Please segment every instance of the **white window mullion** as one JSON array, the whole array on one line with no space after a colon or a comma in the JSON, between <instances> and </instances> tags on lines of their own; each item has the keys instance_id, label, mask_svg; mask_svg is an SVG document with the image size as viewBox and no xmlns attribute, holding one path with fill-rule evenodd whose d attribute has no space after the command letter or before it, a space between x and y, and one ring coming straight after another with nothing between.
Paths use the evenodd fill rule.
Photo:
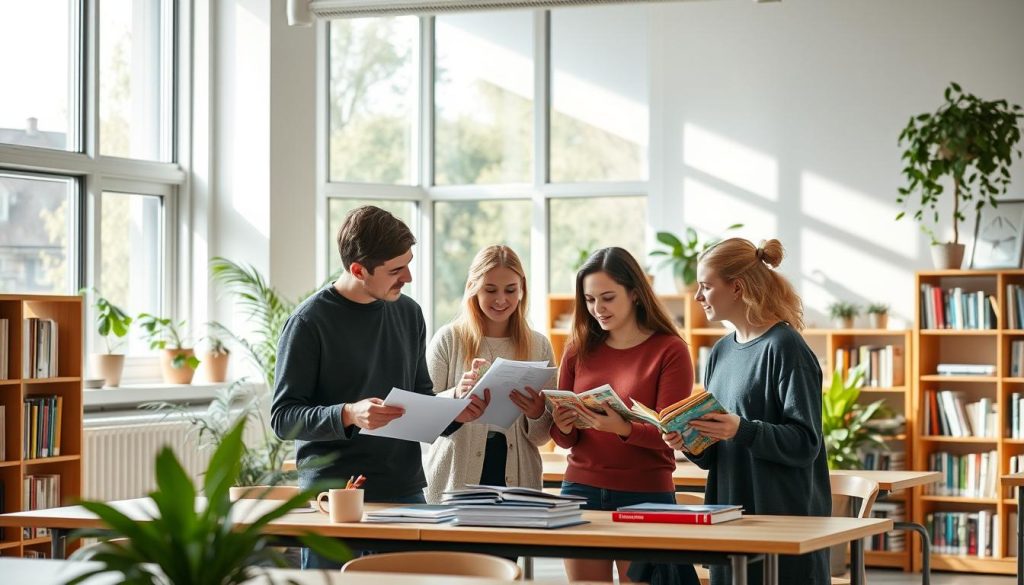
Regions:
<instances>
[{"instance_id":1,"label":"white window mullion","mask_svg":"<svg viewBox=\"0 0 1024 585\"><path fill-rule=\"evenodd\" d=\"M535 328L545 332L548 318L546 296L548 289L548 245L547 199L543 189L549 183L550 137L549 111L550 97L550 11L536 11L534 22L534 93L534 188L532 196L532 221L530 242L531 258L531 271L528 289L535 291L531 298L529 310Z\"/></svg>"},{"instance_id":2,"label":"white window mullion","mask_svg":"<svg viewBox=\"0 0 1024 585\"><path fill-rule=\"evenodd\" d=\"M415 286L416 297L422 307L428 331L433 331L433 275L434 263L433 208L430 190L434 182L435 167L434 161L435 117L434 91L435 55L435 17L422 17L420 21L419 66L419 103L418 136L419 154L414 160L418 163L418 183L421 188L418 209L418 259L417 278L418 282Z\"/></svg>"},{"instance_id":3,"label":"white window mullion","mask_svg":"<svg viewBox=\"0 0 1024 585\"><path fill-rule=\"evenodd\" d=\"M330 79L330 22L324 21L316 23L316 53L320 58L320 65L317 69L316 80L316 134L317 146L316 167L317 197L315 213L316 242L315 253L317 282L323 282L329 275L330 260L329 255L331 247L322 244L330 239L328 200L332 186L329 182L329 167L330 149L329 142L330 128L328 94L328 86Z\"/></svg>"}]
</instances>

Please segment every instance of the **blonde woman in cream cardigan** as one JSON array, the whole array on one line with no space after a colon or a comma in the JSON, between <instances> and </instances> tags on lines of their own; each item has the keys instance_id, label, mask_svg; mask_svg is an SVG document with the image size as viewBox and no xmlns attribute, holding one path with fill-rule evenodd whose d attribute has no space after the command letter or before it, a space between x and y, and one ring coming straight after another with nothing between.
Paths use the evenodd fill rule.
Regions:
<instances>
[{"instance_id":1,"label":"blonde woman in cream cardigan","mask_svg":"<svg viewBox=\"0 0 1024 585\"><path fill-rule=\"evenodd\" d=\"M469 393L478 380L480 370L498 358L547 362L553 365L553 353L549 342L543 335L530 329L526 320L527 284L521 261L514 251L505 246L489 246L477 254L469 270L461 312L453 322L442 327L433 338L427 352L428 369L436 394L461 397ZM466 424L449 436L441 436L430 447L426 465L427 480L426 501L438 503L444 491L464 488L467 484L479 483L542 488L542 466L539 448L550 440L549 432L552 421L539 388L524 388L512 393L512 399L523 413L508 430L484 424Z\"/></svg>"}]
</instances>

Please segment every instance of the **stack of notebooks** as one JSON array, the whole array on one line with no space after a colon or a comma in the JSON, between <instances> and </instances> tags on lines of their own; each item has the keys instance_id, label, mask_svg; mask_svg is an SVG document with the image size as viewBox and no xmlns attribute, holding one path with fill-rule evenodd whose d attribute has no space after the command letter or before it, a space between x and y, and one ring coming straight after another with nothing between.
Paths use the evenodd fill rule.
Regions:
<instances>
[{"instance_id":1,"label":"stack of notebooks","mask_svg":"<svg viewBox=\"0 0 1024 585\"><path fill-rule=\"evenodd\" d=\"M453 506L429 504L412 504L379 510L370 511L366 513L363 521L369 523L445 523L455 519L456 510Z\"/></svg>"},{"instance_id":2,"label":"stack of notebooks","mask_svg":"<svg viewBox=\"0 0 1024 585\"><path fill-rule=\"evenodd\" d=\"M740 505L680 504L643 503L629 506L619 507L612 515L612 520L616 522L641 522L687 524L714 524L739 519L742 515L742 509Z\"/></svg>"},{"instance_id":3,"label":"stack of notebooks","mask_svg":"<svg viewBox=\"0 0 1024 585\"><path fill-rule=\"evenodd\" d=\"M586 523L581 514L582 497L557 495L530 488L469 485L466 489L446 492L441 503L456 507L455 524L466 526L516 527L525 528L558 528Z\"/></svg>"}]
</instances>

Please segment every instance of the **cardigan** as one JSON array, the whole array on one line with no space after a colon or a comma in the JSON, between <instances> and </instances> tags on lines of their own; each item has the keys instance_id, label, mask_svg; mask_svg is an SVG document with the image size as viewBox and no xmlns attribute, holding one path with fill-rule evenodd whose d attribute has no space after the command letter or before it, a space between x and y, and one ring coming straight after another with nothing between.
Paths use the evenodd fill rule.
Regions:
<instances>
[{"instance_id":1,"label":"cardigan","mask_svg":"<svg viewBox=\"0 0 1024 585\"><path fill-rule=\"evenodd\" d=\"M488 432L490 424L467 423L450 435L439 437L430 447L424 464L427 481L426 500L430 503L439 503L444 491L456 490L480 481ZM508 446L505 477L506 485L541 489L543 470L539 447L548 443L552 418L547 408L539 419L531 419L522 414L505 434ZM436 394L454 396L456 387L465 370L465 357L451 325L445 325L434 336L427 352L427 367ZM512 341L508 338L484 338L480 356L491 361L499 357L514 359ZM532 339L530 361L543 361L553 365L553 353L549 341L540 333L531 330Z\"/></svg>"}]
</instances>

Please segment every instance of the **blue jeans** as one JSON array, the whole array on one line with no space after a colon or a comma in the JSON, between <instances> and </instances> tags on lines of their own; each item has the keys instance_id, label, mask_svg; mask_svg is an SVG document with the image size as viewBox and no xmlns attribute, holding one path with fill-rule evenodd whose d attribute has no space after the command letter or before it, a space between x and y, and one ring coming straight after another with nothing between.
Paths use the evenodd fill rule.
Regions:
<instances>
[{"instance_id":1,"label":"blue jeans","mask_svg":"<svg viewBox=\"0 0 1024 585\"><path fill-rule=\"evenodd\" d=\"M613 511L620 507L642 503L662 503L671 504L676 502L674 492L638 492L622 491L599 488L583 484L562 481L561 494L566 495L582 496L586 498L586 502L582 505L582 509L593 510Z\"/></svg>"},{"instance_id":2,"label":"blue jeans","mask_svg":"<svg viewBox=\"0 0 1024 585\"><path fill-rule=\"evenodd\" d=\"M302 569L340 569L343 563L337 562L321 556L309 548L303 547L300 554ZM413 504L421 504L426 503L425 498L422 491L408 496L387 500L374 500L374 503ZM374 551L352 551L354 557L358 557L368 554L372 554Z\"/></svg>"}]
</instances>

